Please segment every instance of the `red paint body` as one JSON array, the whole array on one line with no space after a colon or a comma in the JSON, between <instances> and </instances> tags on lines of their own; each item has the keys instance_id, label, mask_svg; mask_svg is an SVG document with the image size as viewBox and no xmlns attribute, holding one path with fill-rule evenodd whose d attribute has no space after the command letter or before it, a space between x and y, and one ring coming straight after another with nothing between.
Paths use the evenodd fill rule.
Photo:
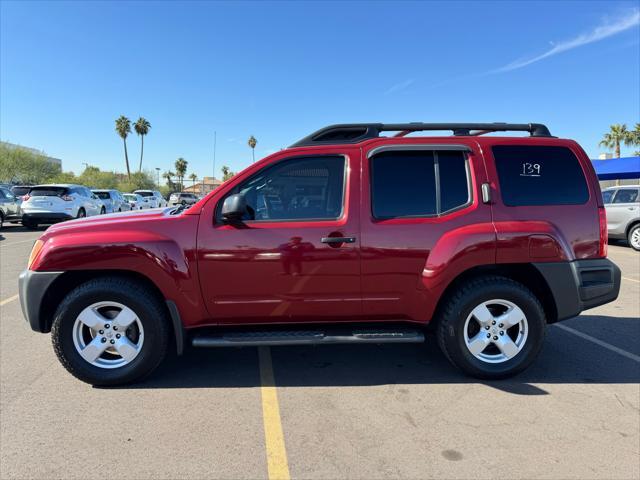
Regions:
<instances>
[{"instance_id":1,"label":"red paint body","mask_svg":"<svg viewBox=\"0 0 640 480\"><path fill-rule=\"evenodd\" d=\"M595 173L584 151L574 141L546 138L476 137L406 137L374 139L351 145L302 147L283 150L247 168L179 216L156 211L108 215L54 225L41 236L44 246L31 268L39 271L100 270L125 270L143 275L156 285L166 299L174 301L186 328L212 325L393 320L428 323L445 289L455 278L474 267L498 264L519 264L593 258L600 256L598 208L602 201ZM368 152L382 145L401 145L454 144L469 146L473 199L469 206L440 217L375 220L371 212ZM336 221L249 222L242 228L215 221L217 203L237 184L265 166L290 158L311 154L344 154L348 164L343 215ZM575 153L583 167L589 189L587 204L546 207L507 207L502 204L490 146L500 144L567 146ZM319 242L322 236L354 236L356 243L333 246ZM480 184L491 184L492 203L481 202Z\"/></svg>"}]
</instances>

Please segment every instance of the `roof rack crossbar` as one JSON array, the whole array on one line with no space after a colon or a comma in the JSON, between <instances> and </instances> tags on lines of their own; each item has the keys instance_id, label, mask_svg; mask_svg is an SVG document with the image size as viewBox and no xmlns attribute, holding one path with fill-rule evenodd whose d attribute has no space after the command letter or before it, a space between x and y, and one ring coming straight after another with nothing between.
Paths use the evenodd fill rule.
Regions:
<instances>
[{"instance_id":1,"label":"roof rack crossbar","mask_svg":"<svg viewBox=\"0 0 640 480\"><path fill-rule=\"evenodd\" d=\"M512 131L528 132L532 137L552 137L551 133L545 125L537 123L518 124L502 123L428 123L414 122L410 123L384 124L380 123L340 124L328 126L319 130L291 145L291 147L310 146L314 145L356 143L373 138L378 138L381 132L388 131L394 131L401 132L396 136L402 136L412 132L423 131L451 131L454 136L469 136L493 132Z\"/></svg>"}]
</instances>

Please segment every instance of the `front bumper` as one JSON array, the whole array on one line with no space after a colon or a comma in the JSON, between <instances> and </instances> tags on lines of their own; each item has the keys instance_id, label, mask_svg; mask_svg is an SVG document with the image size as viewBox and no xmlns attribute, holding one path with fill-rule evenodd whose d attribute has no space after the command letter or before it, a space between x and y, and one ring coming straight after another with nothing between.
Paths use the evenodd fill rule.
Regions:
<instances>
[{"instance_id":1,"label":"front bumper","mask_svg":"<svg viewBox=\"0 0 640 480\"><path fill-rule=\"evenodd\" d=\"M33 331L45 333L49 332L51 326L43 314L42 309L43 300L46 296L50 286L63 272L43 272L28 270L24 270L19 276L19 294L20 302L23 314Z\"/></svg>"},{"instance_id":2,"label":"front bumper","mask_svg":"<svg viewBox=\"0 0 640 480\"><path fill-rule=\"evenodd\" d=\"M584 310L596 307L613 301L618 297L621 281L621 270L607 258L597 259L577 260L570 262L535 263L533 264L546 280L555 301L557 313L557 320L562 320L576 316Z\"/></svg>"},{"instance_id":3,"label":"front bumper","mask_svg":"<svg viewBox=\"0 0 640 480\"><path fill-rule=\"evenodd\" d=\"M55 223L68 220L75 218L71 215L66 213L58 212L23 212L22 217L22 221L41 223Z\"/></svg>"}]
</instances>

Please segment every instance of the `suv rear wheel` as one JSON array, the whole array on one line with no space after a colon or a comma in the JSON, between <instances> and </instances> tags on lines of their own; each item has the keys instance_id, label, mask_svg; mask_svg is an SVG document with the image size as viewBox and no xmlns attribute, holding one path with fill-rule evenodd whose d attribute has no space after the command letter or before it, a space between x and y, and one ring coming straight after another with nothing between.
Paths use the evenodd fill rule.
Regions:
<instances>
[{"instance_id":1,"label":"suv rear wheel","mask_svg":"<svg viewBox=\"0 0 640 480\"><path fill-rule=\"evenodd\" d=\"M640 224L636 224L629 230L628 235L628 242L631 247L636 251L640 251Z\"/></svg>"},{"instance_id":2,"label":"suv rear wheel","mask_svg":"<svg viewBox=\"0 0 640 480\"><path fill-rule=\"evenodd\" d=\"M526 369L534 360L538 354L543 343L546 321L544 311L538 299L523 285L504 277L493 276L474 279L461 286L445 301L438 323L437 337L440 348L451 362L468 375L484 379L495 379L509 377Z\"/></svg>"},{"instance_id":3,"label":"suv rear wheel","mask_svg":"<svg viewBox=\"0 0 640 480\"><path fill-rule=\"evenodd\" d=\"M92 385L109 386L125 384L136 381L149 374L160 364L166 354L169 333L166 312L160 300L143 285L127 279L106 277L90 281L77 287L65 298L56 311L51 332L54 349L63 366L77 378Z\"/></svg>"}]
</instances>

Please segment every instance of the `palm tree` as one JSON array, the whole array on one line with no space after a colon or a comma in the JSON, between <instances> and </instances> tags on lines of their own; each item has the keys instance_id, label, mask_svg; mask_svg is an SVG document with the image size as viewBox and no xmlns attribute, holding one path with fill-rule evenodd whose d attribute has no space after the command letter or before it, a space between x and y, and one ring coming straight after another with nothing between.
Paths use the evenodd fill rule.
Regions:
<instances>
[{"instance_id":1,"label":"palm tree","mask_svg":"<svg viewBox=\"0 0 640 480\"><path fill-rule=\"evenodd\" d=\"M129 133L131 133L131 123L129 119L122 114L118 119L115 120L115 129L119 136L123 139L124 145L125 160L126 164L127 174L130 181L130 177L131 179L130 169L127 150L126 139Z\"/></svg>"},{"instance_id":2,"label":"palm tree","mask_svg":"<svg viewBox=\"0 0 640 480\"><path fill-rule=\"evenodd\" d=\"M626 124L615 124L610 126L609 132L605 133L602 140L599 142L599 146L603 146L610 149L614 149L616 158L620 158L620 147L621 143L628 145L632 144L633 140L632 136L632 132L628 131Z\"/></svg>"},{"instance_id":3,"label":"palm tree","mask_svg":"<svg viewBox=\"0 0 640 480\"><path fill-rule=\"evenodd\" d=\"M174 173L170 171L165 171L162 176L167 180L167 185L172 191L173 189L173 184L172 179L175 175Z\"/></svg>"},{"instance_id":4,"label":"palm tree","mask_svg":"<svg viewBox=\"0 0 640 480\"><path fill-rule=\"evenodd\" d=\"M139 117L139 118L134 125L134 129L141 139L141 151L139 167L139 172L141 172L143 156L144 142L144 136L148 134L150 127L151 129L151 124L143 117Z\"/></svg>"},{"instance_id":5,"label":"palm tree","mask_svg":"<svg viewBox=\"0 0 640 480\"><path fill-rule=\"evenodd\" d=\"M640 146L640 123L636 123L635 126L634 130L631 132L632 136L632 145L636 146ZM640 156L640 151L635 151L633 156Z\"/></svg>"},{"instance_id":6,"label":"palm tree","mask_svg":"<svg viewBox=\"0 0 640 480\"><path fill-rule=\"evenodd\" d=\"M233 171L232 173L229 167L225 165L224 165L221 167L221 171L223 176L222 181L224 182L233 177L234 175Z\"/></svg>"},{"instance_id":7,"label":"palm tree","mask_svg":"<svg viewBox=\"0 0 640 480\"><path fill-rule=\"evenodd\" d=\"M252 135L251 135L248 140L248 144L252 150L252 156L253 164L255 161L255 148L257 144L257 142L256 138Z\"/></svg>"},{"instance_id":8,"label":"palm tree","mask_svg":"<svg viewBox=\"0 0 640 480\"><path fill-rule=\"evenodd\" d=\"M197 179L197 175L195 173L191 173L189 176L189 178L193 183L193 193L195 193L195 183Z\"/></svg>"},{"instance_id":9,"label":"palm tree","mask_svg":"<svg viewBox=\"0 0 640 480\"><path fill-rule=\"evenodd\" d=\"M181 157L176 160L175 164L176 174L179 180L180 184L180 191L182 191L183 187L183 181L184 177L186 174L188 163L184 158Z\"/></svg>"}]
</instances>

